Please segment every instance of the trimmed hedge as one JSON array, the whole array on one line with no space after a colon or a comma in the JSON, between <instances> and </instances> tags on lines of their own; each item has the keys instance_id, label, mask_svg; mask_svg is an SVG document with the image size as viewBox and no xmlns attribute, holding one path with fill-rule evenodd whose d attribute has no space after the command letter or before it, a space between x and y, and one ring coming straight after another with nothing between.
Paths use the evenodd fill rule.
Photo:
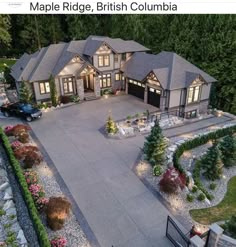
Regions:
<instances>
[{"instance_id":1,"label":"trimmed hedge","mask_svg":"<svg viewBox=\"0 0 236 247\"><path fill-rule=\"evenodd\" d=\"M183 168L180 163L180 158L185 151L193 149L197 147L205 144L210 140L218 139L224 137L224 136L232 134L236 132L236 125L220 129L214 132L211 132L205 135L200 136L193 139L185 142L179 146L176 150L173 155L173 163L175 168L180 171L180 172L185 174L185 172ZM209 200L213 200L213 196L209 193L208 192L201 183L200 178L200 172L201 162L197 160L193 173L193 178L196 185L206 196Z\"/></svg>"},{"instance_id":2,"label":"trimmed hedge","mask_svg":"<svg viewBox=\"0 0 236 247\"><path fill-rule=\"evenodd\" d=\"M45 247L51 247L51 245L45 228L41 221L41 220L35 205L31 194L29 190L28 191L28 186L24 177L22 169L18 161L15 157L9 141L2 128L0 126L0 138L2 141L10 162L21 189L24 199L28 208L29 213L33 223L35 231L36 231L40 246Z\"/></svg>"},{"instance_id":3,"label":"trimmed hedge","mask_svg":"<svg viewBox=\"0 0 236 247\"><path fill-rule=\"evenodd\" d=\"M218 139L236 132L236 125L230 127L217 130L217 131L209 133L205 135L200 136L193 139L185 142L179 146L173 155L173 161L174 167L180 171L182 173L186 173L181 165L179 160L184 151L190 150L197 147L205 144L210 140Z\"/></svg>"}]
</instances>

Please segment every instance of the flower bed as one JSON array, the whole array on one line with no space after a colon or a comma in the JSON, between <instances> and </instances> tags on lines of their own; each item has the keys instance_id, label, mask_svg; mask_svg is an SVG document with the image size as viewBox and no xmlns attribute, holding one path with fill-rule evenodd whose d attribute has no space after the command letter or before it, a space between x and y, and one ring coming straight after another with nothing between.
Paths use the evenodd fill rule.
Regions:
<instances>
[{"instance_id":1,"label":"flower bed","mask_svg":"<svg viewBox=\"0 0 236 247\"><path fill-rule=\"evenodd\" d=\"M0 137L2 141L10 162L18 181L25 201L29 211L36 233L37 233L40 246L46 247L50 247L51 245L45 228L41 220L37 209L31 194L28 188L28 186L20 164L16 158L15 157L9 141L8 138L2 129L1 127L0 129Z\"/></svg>"}]
</instances>

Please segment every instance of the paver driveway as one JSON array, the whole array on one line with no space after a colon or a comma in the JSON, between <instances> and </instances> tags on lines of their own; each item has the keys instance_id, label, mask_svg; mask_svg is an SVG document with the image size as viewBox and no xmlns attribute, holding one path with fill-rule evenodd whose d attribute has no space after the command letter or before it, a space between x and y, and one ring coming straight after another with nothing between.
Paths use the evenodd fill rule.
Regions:
<instances>
[{"instance_id":1,"label":"paver driveway","mask_svg":"<svg viewBox=\"0 0 236 247\"><path fill-rule=\"evenodd\" d=\"M108 99L88 102L68 108L52 112L40 120L31 123L31 127L50 156L59 172L73 196L95 235L99 243L103 247L122 247L149 247L153 246L166 247L170 246L169 242L165 237L165 231L166 219L168 212L164 206L158 201L131 170L138 156L140 149L143 145L144 137L125 139L127 140L113 140L105 138L98 130L103 126L110 109L114 118L119 119L131 114L145 111L148 107L149 111L157 109L149 105L143 103L134 97L130 96L122 96Z\"/></svg>"}]
</instances>

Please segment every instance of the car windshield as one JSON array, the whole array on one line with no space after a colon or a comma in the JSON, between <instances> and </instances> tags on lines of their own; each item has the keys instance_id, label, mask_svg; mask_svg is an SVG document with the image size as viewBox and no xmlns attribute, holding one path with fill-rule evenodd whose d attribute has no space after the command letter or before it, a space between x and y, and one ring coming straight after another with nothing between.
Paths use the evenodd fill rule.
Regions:
<instances>
[{"instance_id":1,"label":"car windshield","mask_svg":"<svg viewBox=\"0 0 236 247\"><path fill-rule=\"evenodd\" d=\"M30 110L34 109L32 105L28 104L25 104L21 106L22 110L27 111L32 111Z\"/></svg>"}]
</instances>

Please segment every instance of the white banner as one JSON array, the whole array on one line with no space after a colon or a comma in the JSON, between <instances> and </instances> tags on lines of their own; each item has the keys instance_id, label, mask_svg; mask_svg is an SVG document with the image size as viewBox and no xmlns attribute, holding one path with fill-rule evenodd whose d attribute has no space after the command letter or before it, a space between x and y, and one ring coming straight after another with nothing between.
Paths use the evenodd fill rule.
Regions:
<instances>
[{"instance_id":1,"label":"white banner","mask_svg":"<svg viewBox=\"0 0 236 247\"><path fill-rule=\"evenodd\" d=\"M40 1L30 0L22 0L10 1L0 0L0 14L227 14L236 14L236 0L217 1L211 0L182 0L184 1L176 0L171 1L135 0L127 0L123 1L119 0L107 1L102 0L100 1L89 0L71 1L48 1L44 0Z\"/></svg>"}]
</instances>

